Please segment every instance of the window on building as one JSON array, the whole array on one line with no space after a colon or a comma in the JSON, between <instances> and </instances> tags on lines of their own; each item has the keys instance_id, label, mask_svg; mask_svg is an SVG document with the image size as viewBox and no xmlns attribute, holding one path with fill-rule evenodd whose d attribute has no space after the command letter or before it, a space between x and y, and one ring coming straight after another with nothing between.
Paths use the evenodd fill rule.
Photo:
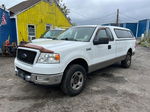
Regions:
<instances>
[{"instance_id":1,"label":"window on building","mask_svg":"<svg viewBox=\"0 0 150 112\"><path fill-rule=\"evenodd\" d=\"M50 24L46 24L46 31L49 31L52 27L52 25Z\"/></svg>"},{"instance_id":2,"label":"window on building","mask_svg":"<svg viewBox=\"0 0 150 112\"><path fill-rule=\"evenodd\" d=\"M33 25L28 25L28 32L29 36L35 36L35 26Z\"/></svg>"},{"instance_id":3,"label":"window on building","mask_svg":"<svg viewBox=\"0 0 150 112\"><path fill-rule=\"evenodd\" d=\"M28 25L28 34L29 40L33 40L31 39L35 38L36 34L35 31L36 33L35 29L35 25Z\"/></svg>"}]
</instances>

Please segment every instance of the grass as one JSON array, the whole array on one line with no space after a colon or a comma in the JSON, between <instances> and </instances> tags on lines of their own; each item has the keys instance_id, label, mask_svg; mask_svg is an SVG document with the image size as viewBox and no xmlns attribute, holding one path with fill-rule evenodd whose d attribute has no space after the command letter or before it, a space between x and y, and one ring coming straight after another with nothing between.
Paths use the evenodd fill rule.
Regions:
<instances>
[{"instance_id":1,"label":"grass","mask_svg":"<svg viewBox=\"0 0 150 112\"><path fill-rule=\"evenodd\" d=\"M150 38L144 38L138 43L144 47L150 47Z\"/></svg>"}]
</instances>

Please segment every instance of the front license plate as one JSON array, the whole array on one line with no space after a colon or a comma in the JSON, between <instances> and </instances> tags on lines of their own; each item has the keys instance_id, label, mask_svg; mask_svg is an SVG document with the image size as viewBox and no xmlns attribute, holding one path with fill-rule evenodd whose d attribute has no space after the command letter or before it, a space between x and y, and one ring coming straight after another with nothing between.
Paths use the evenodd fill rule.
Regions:
<instances>
[{"instance_id":1,"label":"front license plate","mask_svg":"<svg viewBox=\"0 0 150 112\"><path fill-rule=\"evenodd\" d=\"M18 72L18 76L24 79L24 73L23 72L19 70Z\"/></svg>"}]
</instances>

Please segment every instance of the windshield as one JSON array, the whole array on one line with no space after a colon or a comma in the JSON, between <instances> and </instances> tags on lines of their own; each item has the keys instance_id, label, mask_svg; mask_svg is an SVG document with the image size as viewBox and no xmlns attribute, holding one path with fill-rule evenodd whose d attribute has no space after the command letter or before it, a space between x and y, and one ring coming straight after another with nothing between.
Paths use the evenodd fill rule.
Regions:
<instances>
[{"instance_id":1,"label":"windshield","mask_svg":"<svg viewBox=\"0 0 150 112\"><path fill-rule=\"evenodd\" d=\"M73 27L69 29L63 33L58 36L57 39L62 40L77 41L81 41L86 42L90 41L91 38L95 30L95 27Z\"/></svg>"},{"instance_id":2,"label":"windshield","mask_svg":"<svg viewBox=\"0 0 150 112\"><path fill-rule=\"evenodd\" d=\"M62 30L51 30L47 32L46 32L43 37L46 38L55 38L64 31Z\"/></svg>"}]
</instances>

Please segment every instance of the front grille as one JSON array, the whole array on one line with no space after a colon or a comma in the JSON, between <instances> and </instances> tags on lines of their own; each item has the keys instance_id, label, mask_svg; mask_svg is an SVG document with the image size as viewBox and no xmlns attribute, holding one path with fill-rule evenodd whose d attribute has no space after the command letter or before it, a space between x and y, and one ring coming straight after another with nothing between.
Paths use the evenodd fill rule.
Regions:
<instances>
[{"instance_id":1,"label":"front grille","mask_svg":"<svg viewBox=\"0 0 150 112\"><path fill-rule=\"evenodd\" d=\"M22 49L18 49L17 52L17 59L24 62L29 64L33 64L37 53L38 52L26 50Z\"/></svg>"}]
</instances>

